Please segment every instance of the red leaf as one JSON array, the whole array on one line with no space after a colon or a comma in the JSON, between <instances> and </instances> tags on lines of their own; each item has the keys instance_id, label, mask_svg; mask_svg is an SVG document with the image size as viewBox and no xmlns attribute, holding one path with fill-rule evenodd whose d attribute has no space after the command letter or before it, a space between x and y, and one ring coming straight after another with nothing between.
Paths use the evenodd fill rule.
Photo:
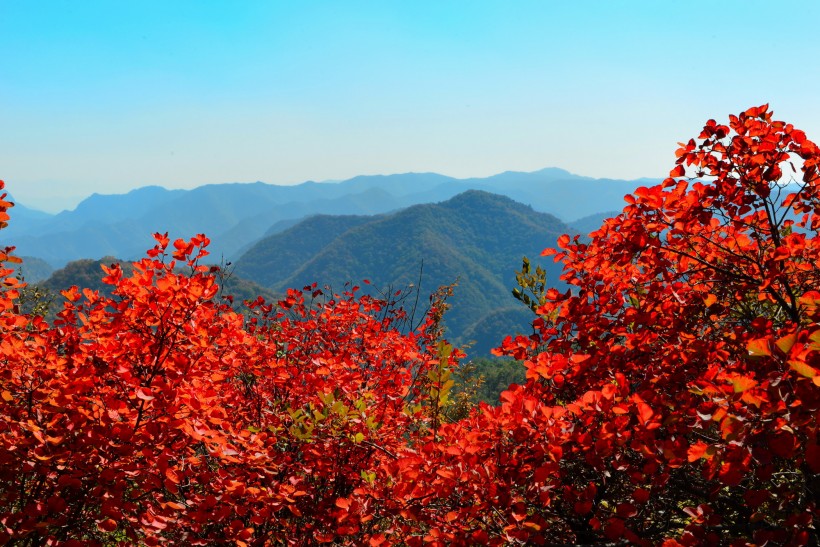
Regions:
<instances>
[{"instance_id":1,"label":"red leaf","mask_svg":"<svg viewBox=\"0 0 820 547\"><path fill-rule=\"evenodd\" d=\"M783 458L791 458L793 455L796 447L794 435L786 431L781 431L774 436L769 443L769 445L775 454Z\"/></svg>"},{"instance_id":2,"label":"red leaf","mask_svg":"<svg viewBox=\"0 0 820 547\"><path fill-rule=\"evenodd\" d=\"M632 496L634 501L640 503L644 503L648 501L650 496L650 490L643 488L639 488L634 491Z\"/></svg>"},{"instance_id":3,"label":"red leaf","mask_svg":"<svg viewBox=\"0 0 820 547\"><path fill-rule=\"evenodd\" d=\"M670 171L669 176L674 178L683 177L684 177L686 173L685 169L683 165L678 165Z\"/></svg>"},{"instance_id":4,"label":"red leaf","mask_svg":"<svg viewBox=\"0 0 820 547\"><path fill-rule=\"evenodd\" d=\"M567 248L570 242L570 238L568 234L563 234L558 237L557 243L558 247L565 249Z\"/></svg>"},{"instance_id":5,"label":"red leaf","mask_svg":"<svg viewBox=\"0 0 820 547\"><path fill-rule=\"evenodd\" d=\"M693 462L699 459L711 459L715 452L715 447L702 441L698 441L689 447L688 454L688 461Z\"/></svg>"},{"instance_id":6,"label":"red leaf","mask_svg":"<svg viewBox=\"0 0 820 547\"><path fill-rule=\"evenodd\" d=\"M574 504L574 510L577 514L581 515L585 515L591 512L593 505L592 501L579 501Z\"/></svg>"},{"instance_id":7,"label":"red leaf","mask_svg":"<svg viewBox=\"0 0 820 547\"><path fill-rule=\"evenodd\" d=\"M640 422L645 425L650 421L654 414L653 410L648 404L641 402L636 405Z\"/></svg>"},{"instance_id":8,"label":"red leaf","mask_svg":"<svg viewBox=\"0 0 820 547\"><path fill-rule=\"evenodd\" d=\"M110 533L115 531L117 528L117 523L112 519L106 519L98 523L98 528L102 531Z\"/></svg>"},{"instance_id":9,"label":"red leaf","mask_svg":"<svg viewBox=\"0 0 820 547\"><path fill-rule=\"evenodd\" d=\"M820 446L815 443L810 443L806 445L805 456L806 462L810 469L815 473L820 473Z\"/></svg>"},{"instance_id":10,"label":"red leaf","mask_svg":"<svg viewBox=\"0 0 820 547\"><path fill-rule=\"evenodd\" d=\"M608 539L613 540L617 540L623 536L625 529L624 523L621 519L617 518L610 518L604 527L604 534Z\"/></svg>"}]
</instances>

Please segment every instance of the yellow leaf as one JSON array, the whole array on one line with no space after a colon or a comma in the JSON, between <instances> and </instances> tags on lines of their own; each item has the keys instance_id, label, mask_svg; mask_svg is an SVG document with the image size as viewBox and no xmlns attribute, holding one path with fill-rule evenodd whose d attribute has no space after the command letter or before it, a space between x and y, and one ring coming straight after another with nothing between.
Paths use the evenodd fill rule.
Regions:
<instances>
[{"instance_id":1,"label":"yellow leaf","mask_svg":"<svg viewBox=\"0 0 820 547\"><path fill-rule=\"evenodd\" d=\"M816 350L820 349L820 330L817 330L812 333L809 337L812 343L810 348Z\"/></svg>"},{"instance_id":2,"label":"yellow leaf","mask_svg":"<svg viewBox=\"0 0 820 547\"><path fill-rule=\"evenodd\" d=\"M2 393L2 399L7 402L9 402L13 401L13 396L10 391L6 390L5 389Z\"/></svg>"},{"instance_id":3,"label":"yellow leaf","mask_svg":"<svg viewBox=\"0 0 820 547\"><path fill-rule=\"evenodd\" d=\"M800 361L789 361L789 366L799 374L805 377L812 378L816 378L818 374L817 375L817 370L812 367L804 362Z\"/></svg>"},{"instance_id":4,"label":"yellow leaf","mask_svg":"<svg viewBox=\"0 0 820 547\"><path fill-rule=\"evenodd\" d=\"M793 333L780 338L776 343L776 345L783 353L788 354L791 349L797 341L797 333Z\"/></svg>"}]
</instances>

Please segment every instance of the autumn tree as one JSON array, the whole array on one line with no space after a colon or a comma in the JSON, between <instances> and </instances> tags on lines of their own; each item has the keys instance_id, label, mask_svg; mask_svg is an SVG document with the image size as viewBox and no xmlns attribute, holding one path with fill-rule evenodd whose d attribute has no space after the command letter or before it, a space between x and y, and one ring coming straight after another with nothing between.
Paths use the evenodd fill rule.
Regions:
<instances>
[{"instance_id":1,"label":"autumn tree","mask_svg":"<svg viewBox=\"0 0 820 547\"><path fill-rule=\"evenodd\" d=\"M562 280L572 287L565 292L544 287L530 271L519 277L536 315L534 336L507 338L499 352L524 361L528 382L503 394L499 408L486 408L444 431L440 443L418 447L393 466L399 518L396 536L409 543L593 543L624 541L635 544L807 544L817 542L820 455L816 428L820 401L820 278L818 273L820 213L819 148L791 125L774 120L766 105L731 117L728 126L709 121L699 136L681 145L672 175L656 187L637 189L620 215L605 222L588 243L564 235L557 250L544 251L565 265Z\"/></svg>"}]
</instances>

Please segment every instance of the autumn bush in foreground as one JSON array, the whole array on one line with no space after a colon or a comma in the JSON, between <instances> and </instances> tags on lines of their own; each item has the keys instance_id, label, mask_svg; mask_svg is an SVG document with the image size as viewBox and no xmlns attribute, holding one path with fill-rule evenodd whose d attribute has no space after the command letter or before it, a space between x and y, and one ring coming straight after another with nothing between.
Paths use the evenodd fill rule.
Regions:
<instances>
[{"instance_id":1,"label":"autumn bush in foreground","mask_svg":"<svg viewBox=\"0 0 820 547\"><path fill-rule=\"evenodd\" d=\"M326 541L339 537L360 538L371 531L370 522L379 502L365 493L380 462L426 431L428 417L435 417L441 369L435 324L428 322L417 332L401 334L402 313L377 300L349 294L327 298L318 290L292 291L277 305L255 302L250 321L215 298L218 289L213 272L198 264L208 240L175 241L172 254L167 237L159 236L157 245L127 278L117 265L106 270L105 282L115 286L113 298L71 289L54 325L15 312L16 285L12 278L3 294L0 388L2 421L0 447L0 543L41 544L175 543L182 545L238 543Z\"/></svg>"},{"instance_id":2,"label":"autumn bush in foreground","mask_svg":"<svg viewBox=\"0 0 820 547\"><path fill-rule=\"evenodd\" d=\"M164 236L128 277L117 267L108 268L105 280L116 287L112 299L74 289L54 325L16 311L17 281L8 279L0 300L0 416L0 541L16 544L215 544L567 544L812 544L818 541L820 369L820 187L820 151L802 132L775 120L765 105L731 117L728 126L710 120L699 137L681 145L674 170L660 186L635 190L622 214L608 221L585 242L565 236L549 254L563 263L568 292L549 289L541 271L521 271L519 297L535 310L534 335L507 338L497 352L522 360L528 381L503 393L498 406L482 405L458 421L446 419L450 373L460 355L440 339L441 300L435 299L426 323L413 331L400 308L359 294L324 295L312 288L292 292L275 306L258 300L246 317L219 302L214 275L199 264L207 238L170 243Z\"/></svg>"},{"instance_id":3,"label":"autumn bush in foreground","mask_svg":"<svg viewBox=\"0 0 820 547\"><path fill-rule=\"evenodd\" d=\"M528 382L503 394L499 408L484 408L466 421L447 427L438 443L417 450L417 458L397 466L396 498L402 501L410 523L416 518L430 524L429 538L466 543L472 541L541 543L625 541L632 544L816 544L820 488L817 422L820 405L820 277L817 232L820 222L817 146L790 125L774 121L765 106L731 117L729 127L710 121L698 138L682 145L672 177L654 188L638 188L621 215L605 222L587 244L564 236L557 249L544 252L563 262L570 291L541 290L542 280L530 272L520 277L537 312L535 336L508 338L499 352L524 360ZM423 492L439 492L435 499L423 498ZM710 182L681 180L687 175Z\"/></svg>"}]
</instances>

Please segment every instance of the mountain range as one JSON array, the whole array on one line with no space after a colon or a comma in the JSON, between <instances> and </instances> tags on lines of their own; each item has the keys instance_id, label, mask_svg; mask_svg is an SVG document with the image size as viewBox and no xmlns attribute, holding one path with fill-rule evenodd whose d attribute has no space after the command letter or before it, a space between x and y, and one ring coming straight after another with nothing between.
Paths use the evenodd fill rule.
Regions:
<instances>
[{"instance_id":1,"label":"mountain range","mask_svg":"<svg viewBox=\"0 0 820 547\"><path fill-rule=\"evenodd\" d=\"M126 259L138 258L153 245L152 232L168 232L173 237L189 237L197 233L206 233L212 241L212 255L234 261L256 241L314 214L345 215L368 215L391 212L416 204L440 202L472 188L503 195L569 222L604 211L621 210L623 197L637 186L655 181L648 180L627 181L582 177L557 168L549 168L530 173L508 172L484 178L457 179L434 173L413 173L356 177L340 182L310 182L289 186L260 183L235 183L206 185L190 190L170 190L156 186L139 188L126 194L107 195L95 194L82 201L75 209L51 215L20 206L11 211L11 222L3 234L3 243L17 246L19 254L41 258L58 268L73 260L111 255Z\"/></svg>"}]
</instances>

